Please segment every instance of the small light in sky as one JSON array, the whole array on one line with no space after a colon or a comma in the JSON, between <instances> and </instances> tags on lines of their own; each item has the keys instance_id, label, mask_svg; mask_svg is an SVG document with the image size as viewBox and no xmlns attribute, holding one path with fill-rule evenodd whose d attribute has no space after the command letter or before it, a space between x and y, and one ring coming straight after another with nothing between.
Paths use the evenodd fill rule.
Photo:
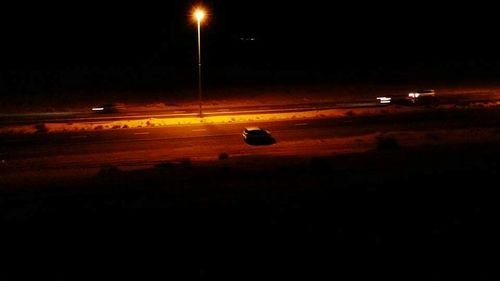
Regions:
<instances>
[{"instance_id":1,"label":"small light in sky","mask_svg":"<svg viewBox=\"0 0 500 281\"><path fill-rule=\"evenodd\" d=\"M257 40L256 37L240 37L240 40L243 41L255 41Z\"/></svg>"}]
</instances>

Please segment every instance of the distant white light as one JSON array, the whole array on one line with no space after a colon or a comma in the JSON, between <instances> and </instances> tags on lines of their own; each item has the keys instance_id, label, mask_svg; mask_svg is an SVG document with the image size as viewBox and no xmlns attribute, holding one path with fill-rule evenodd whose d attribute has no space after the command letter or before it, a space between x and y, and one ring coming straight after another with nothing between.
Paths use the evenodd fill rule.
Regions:
<instances>
[{"instance_id":1,"label":"distant white light","mask_svg":"<svg viewBox=\"0 0 500 281\"><path fill-rule=\"evenodd\" d=\"M102 107L95 107L97 108L92 108L92 111L102 111L105 109Z\"/></svg>"},{"instance_id":2,"label":"distant white light","mask_svg":"<svg viewBox=\"0 0 500 281\"><path fill-rule=\"evenodd\" d=\"M254 37L240 37L240 40L243 41L256 41L256 38Z\"/></svg>"},{"instance_id":3,"label":"distant white light","mask_svg":"<svg viewBox=\"0 0 500 281\"><path fill-rule=\"evenodd\" d=\"M380 102L382 104L386 104L391 103L392 98L390 97L377 97L377 98Z\"/></svg>"}]
</instances>

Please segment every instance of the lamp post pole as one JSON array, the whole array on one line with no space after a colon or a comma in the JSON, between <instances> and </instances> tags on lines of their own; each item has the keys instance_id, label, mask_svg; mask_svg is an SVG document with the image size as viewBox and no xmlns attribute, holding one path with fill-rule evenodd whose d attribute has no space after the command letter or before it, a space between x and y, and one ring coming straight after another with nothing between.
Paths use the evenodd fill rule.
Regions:
<instances>
[{"instance_id":1,"label":"lamp post pole","mask_svg":"<svg viewBox=\"0 0 500 281\"><path fill-rule=\"evenodd\" d=\"M198 38L198 87L199 107L199 111L200 119L202 116L202 74L201 53L201 22L202 16L198 15L197 18Z\"/></svg>"}]
</instances>

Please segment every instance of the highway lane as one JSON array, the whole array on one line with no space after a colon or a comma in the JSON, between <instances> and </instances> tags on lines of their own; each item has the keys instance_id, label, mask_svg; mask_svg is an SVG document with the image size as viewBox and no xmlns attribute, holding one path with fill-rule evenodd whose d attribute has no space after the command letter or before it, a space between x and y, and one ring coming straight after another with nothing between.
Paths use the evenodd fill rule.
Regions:
<instances>
[{"instance_id":1,"label":"highway lane","mask_svg":"<svg viewBox=\"0 0 500 281\"><path fill-rule=\"evenodd\" d=\"M71 122L87 122L110 121L128 120L153 118L199 117L199 108L179 108L181 109L159 110L123 110L117 113L110 114L106 114L91 112L71 112L49 113L11 114L0 114L0 125L14 125L56 122L70 123ZM282 113L316 110L341 109L371 107L381 107L386 105L381 104L373 100L368 101L312 103L298 104L264 105L256 106L227 106L204 108L203 115L207 117L214 116L240 115L247 114Z\"/></svg>"},{"instance_id":2,"label":"highway lane","mask_svg":"<svg viewBox=\"0 0 500 281\"><path fill-rule=\"evenodd\" d=\"M0 125L16 125L55 122L71 123L72 122L86 122L113 121L152 118L198 117L198 106L193 107L183 107L168 109L151 109L147 110L125 109L117 113L109 114L101 114L90 111L71 112L39 113L0 114ZM278 113L297 112L315 110L344 109L370 107L383 107L390 104L381 104L375 98L368 100L358 100L354 101L340 100L336 102L314 102L298 104L281 104L242 106L227 105L217 106L205 106L204 111L204 116L217 116L251 114ZM496 102L500 97L496 94L487 93L479 94L451 94L441 93L438 98L439 104L444 105L453 105L451 104L464 105L473 103L490 102ZM400 95L396 96L392 95L395 100L400 99L404 99L407 95Z\"/></svg>"},{"instance_id":3,"label":"highway lane","mask_svg":"<svg viewBox=\"0 0 500 281\"><path fill-rule=\"evenodd\" d=\"M486 111L480 109L451 112L442 110L431 110L416 112L410 112L364 116L356 116L336 118L306 119L283 121L266 121L242 123L220 124L205 124L177 125L159 128L152 127L72 132L9 135L0 136L0 151L20 147L36 145L56 145L79 144L102 142L112 142L110 143L160 139L182 139L196 137L220 136L229 135L239 135L246 126L260 126L275 132L279 131L296 130L322 129L335 128L337 133L357 134L361 133L386 129L396 129L401 130L410 129L414 130L423 129L429 129L429 122L433 128L448 128L468 126L483 127L497 126L496 118L498 109L493 109Z\"/></svg>"},{"instance_id":4,"label":"highway lane","mask_svg":"<svg viewBox=\"0 0 500 281\"><path fill-rule=\"evenodd\" d=\"M423 131L473 127L495 128L499 126L494 118L470 118L470 116L477 116L478 112L472 112L468 115L458 115L450 119L447 112L428 112L417 114L385 115L366 117L349 117L337 119L319 119L253 123L188 125L157 128L124 129L70 133L42 134L2 137L0 141L0 161L4 161L1 165L3 171L58 168L79 167L99 167L103 165L152 165L168 160L186 158L197 160L209 159L215 160L222 151L233 156L258 155L318 155L374 149L374 140L359 140L360 136L373 135L383 132L394 131ZM276 144L269 146L250 146L243 141L241 134L244 127L257 125L269 129L277 140Z\"/></svg>"},{"instance_id":5,"label":"highway lane","mask_svg":"<svg viewBox=\"0 0 500 281\"><path fill-rule=\"evenodd\" d=\"M210 150L216 146L220 148L229 147L237 147L243 148L251 147L244 143L241 134L244 127L257 125L268 129L279 142L290 140L310 140L333 137L348 133L345 128L351 122L330 120L302 120L300 121L254 123L222 124L209 124L165 127L159 128L126 129L70 133L19 136L9 139L3 139L1 152L9 159L17 159L29 157L39 157L69 155L75 155L87 153L111 153L124 151L128 152L140 150L145 151L160 149L177 149L187 147L193 148L200 147ZM342 130L330 130L329 128L345 126ZM266 147L258 147L262 149Z\"/></svg>"}]
</instances>

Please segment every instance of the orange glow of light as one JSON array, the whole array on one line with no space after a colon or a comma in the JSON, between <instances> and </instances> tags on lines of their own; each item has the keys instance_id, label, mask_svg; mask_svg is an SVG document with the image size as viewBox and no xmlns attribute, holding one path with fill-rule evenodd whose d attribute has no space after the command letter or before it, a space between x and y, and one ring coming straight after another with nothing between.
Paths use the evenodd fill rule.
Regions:
<instances>
[{"instance_id":1,"label":"orange glow of light","mask_svg":"<svg viewBox=\"0 0 500 281\"><path fill-rule=\"evenodd\" d=\"M193 17L195 21L201 22L205 19L207 14L206 10L202 7L195 7L193 11Z\"/></svg>"}]
</instances>

